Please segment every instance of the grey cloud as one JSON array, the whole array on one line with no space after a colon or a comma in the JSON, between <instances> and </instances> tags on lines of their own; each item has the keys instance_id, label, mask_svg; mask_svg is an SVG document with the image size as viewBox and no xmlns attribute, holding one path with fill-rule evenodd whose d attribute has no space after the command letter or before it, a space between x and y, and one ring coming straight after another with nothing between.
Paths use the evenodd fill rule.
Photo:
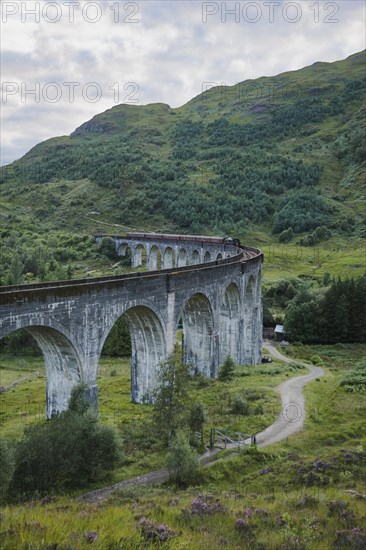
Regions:
<instances>
[{"instance_id":1,"label":"grey cloud","mask_svg":"<svg viewBox=\"0 0 366 550\"><path fill-rule=\"evenodd\" d=\"M243 21L222 23L220 17L210 18L207 24L202 23L202 3L198 1L136 1L139 6L139 24L113 23L113 11L107 9L115 2L105 3L103 19L95 25L82 23L79 19L72 25L40 25L33 37L35 41L32 47L25 46L23 51L14 51L7 47L7 27L3 27L3 74L6 80L47 83L53 81L62 86L63 96L58 104L42 101L37 104L28 100L25 106L17 95L3 105L3 145L7 157L15 158L41 140L58 135L71 133L76 127L93 116L115 105L111 86L116 82L121 90L121 102L125 96L123 85L134 81L139 87L138 99L140 103L165 102L176 108L202 92L202 82L224 82L228 85L265 75L269 76L310 65L316 61L333 61L344 58L365 46L363 24L364 4L356 1L340 2L339 24L313 23L314 14L308 10L309 2L298 1L308 12L297 24L290 24L280 19L273 25L264 20L252 25ZM89 82L98 82L103 92L102 100L93 104L84 99L79 89ZM69 102L63 82L79 82L74 103ZM25 26L20 23L14 32L19 32L20 45ZM321 11L326 3L320 2Z\"/></svg>"}]
</instances>

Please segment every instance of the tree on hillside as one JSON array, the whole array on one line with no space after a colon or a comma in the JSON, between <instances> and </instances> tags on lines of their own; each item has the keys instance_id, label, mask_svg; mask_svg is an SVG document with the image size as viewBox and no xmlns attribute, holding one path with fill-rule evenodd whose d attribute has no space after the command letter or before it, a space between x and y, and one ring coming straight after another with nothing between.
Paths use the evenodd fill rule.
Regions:
<instances>
[{"instance_id":1,"label":"tree on hillside","mask_svg":"<svg viewBox=\"0 0 366 550\"><path fill-rule=\"evenodd\" d=\"M301 290L289 304L286 311L284 324L286 335L290 340L296 340L305 343L317 342L322 343L351 342L366 342L366 275L354 280L348 278L344 280L339 278L334 279L329 287L321 292L315 293L305 289Z\"/></svg>"},{"instance_id":2,"label":"tree on hillside","mask_svg":"<svg viewBox=\"0 0 366 550\"><path fill-rule=\"evenodd\" d=\"M110 237L104 237L101 241L98 248L99 253L107 257L108 259L113 260L117 259L118 257L114 240Z\"/></svg>"},{"instance_id":3,"label":"tree on hillside","mask_svg":"<svg viewBox=\"0 0 366 550\"><path fill-rule=\"evenodd\" d=\"M197 402L193 402L190 407L189 416L188 422L191 434L190 440L191 444L196 445L197 443L196 438L196 434L199 434L200 440L199 444L203 444L203 428L206 421L206 412L204 407L202 403Z\"/></svg>"},{"instance_id":4,"label":"tree on hillside","mask_svg":"<svg viewBox=\"0 0 366 550\"><path fill-rule=\"evenodd\" d=\"M338 342L347 341L347 338L349 326L349 313L345 286L339 278L334 281L326 293L323 301L321 305L322 312L321 319L322 317L324 331L323 338L329 342Z\"/></svg>"},{"instance_id":5,"label":"tree on hillside","mask_svg":"<svg viewBox=\"0 0 366 550\"><path fill-rule=\"evenodd\" d=\"M326 293L322 305L322 309L324 324L324 339L328 342L360 342L366 340L366 275L355 280L347 278L344 281L339 278L334 279L330 287Z\"/></svg>"},{"instance_id":6,"label":"tree on hillside","mask_svg":"<svg viewBox=\"0 0 366 550\"><path fill-rule=\"evenodd\" d=\"M294 299L289 304L287 308L284 323L284 328L286 337L293 341L309 342L313 342L317 341L318 335L318 318L317 314L318 304L314 296L307 289L302 289Z\"/></svg>"},{"instance_id":7,"label":"tree on hillside","mask_svg":"<svg viewBox=\"0 0 366 550\"><path fill-rule=\"evenodd\" d=\"M153 419L155 427L163 442L167 444L178 429L182 427L186 422L186 409L188 398L187 384L189 375L188 366L183 364L179 359L179 354L177 349L166 361L159 366L158 381L158 387L154 393L154 404Z\"/></svg>"},{"instance_id":8,"label":"tree on hillside","mask_svg":"<svg viewBox=\"0 0 366 550\"><path fill-rule=\"evenodd\" d=\"M13 256L10 266L9 271L9 284L19 284L23 282L24 265L21 260L17 252Z\"/></svg>"},{"instance_id":9,"label":"tree on hillside","mask_svg":"<svg viewBox=\"0 0 366 550\"><path fill-rule=\"evenodd\" d=\"M227 356L227 357L219 372L219 379L222 381L228 381L232 379L235 375L235 364L231 356Z\"/></svg>"}]
</instances>

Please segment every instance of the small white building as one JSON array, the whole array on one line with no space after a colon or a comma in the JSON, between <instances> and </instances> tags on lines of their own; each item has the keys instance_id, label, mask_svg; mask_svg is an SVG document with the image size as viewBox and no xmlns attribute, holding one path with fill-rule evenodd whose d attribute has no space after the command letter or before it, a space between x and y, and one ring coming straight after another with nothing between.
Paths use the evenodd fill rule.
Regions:
<instances>
[{"instance_id":1,"label":"small white building","mask_svg":"<svg viewBox=\"0 0 366 550\"><path fill-rule=\"evenodd\" d=\"M276 325L274 332L276 337L276 341L282 341L284 337L284 329L283 325Z\"/></svg>"}]
</instances>

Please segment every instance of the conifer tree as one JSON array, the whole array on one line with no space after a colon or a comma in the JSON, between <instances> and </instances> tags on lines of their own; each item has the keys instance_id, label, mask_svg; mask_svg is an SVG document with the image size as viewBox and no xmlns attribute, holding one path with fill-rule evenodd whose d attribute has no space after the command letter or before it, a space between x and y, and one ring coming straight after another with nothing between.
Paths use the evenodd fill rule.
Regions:
<instances>
[{"instance_id":1,"label":"conifer tree","mask_svg":"<svg viewBox=\"0 0 366 550\"><path fill-rule=\"evenodd\" d=\"M220 370L219 375L219 379L223 381L228 381L232 379L235 375L235 364L231 356L227 356L227 357L223 365Z\"/></svg>"}]
</instances>

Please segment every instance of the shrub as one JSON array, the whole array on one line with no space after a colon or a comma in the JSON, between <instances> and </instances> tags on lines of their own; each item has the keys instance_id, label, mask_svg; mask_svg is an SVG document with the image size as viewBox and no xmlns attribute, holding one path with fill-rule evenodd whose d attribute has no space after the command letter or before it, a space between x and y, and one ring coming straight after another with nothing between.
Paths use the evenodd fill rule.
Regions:
<instances>
[{"instance_id":1,"label":"shrub","mask_svg":"<svg viewBox=\"0 0 366 550\"><path fill-rule=\"evenodd\" d=\"M98 248L99 253L107 257L108 259L113 260L117 259L118 257L114 240L110 237L104 237L101 241Z\"/></svg>"},{"instance_id":2,"label":"shrub","mask_svg":"<svg viewBox=\"0 0 366 550\"><path fill-rule=\"evenodd\" d=\"M8 488L12 477L13 473L14 466L13 453L7 442L4 439L0 438L0 470L1 474L0 483L0 503L2 503L6 500Z\"/></svg>"},{"instance_id":3,"label":"shrub","mask_svg":"<svg viewBox=\"0 0 366 550\"><path fill-rule=\"evenodd\" d=\"M197 516L211 515L227 511L227 508L223 505L219 499L215 498L215 499L202 495L198 495L190 504L189 508L182 511L185 516L192 516L199 515Z\"/></svg>"},{"instance_id":4,"label":"shrub","mask_svg":"<svg viewBox=\"0 0 366 550\"><path fill-rule=\"evenodd\" d=\"M176 536L176 533L172 530L168 528L165 524L158 524L144 517L142 517L137 524L140 529L143 537L146 541L159 542L157 543L164 542Z\"/></svg>"},{"instance_id":5,"label":"shrub","mask_svg":"<svg viewBox=\"0 0 366 550\"><path fill-rule=\"evenodd\" d=\"M279 236L279 242L289 242L293 237L294 233L292 227L289 228L281 232Z\"/></svg>"},{"instance_id":6,"label":"shrub","mask_svg":"<svg viewBox=\"0 0 366 550\"><path fill-rule=\"evenodd\" d=\"M306 191L300 190L286 196L283 200L278 211L277 210L273 218L273 233L279 233L288 228L291 223L297 233L315 228L320 225L323 226L328 223L328 207L324 200L321 196Z\"/></svg>"},{"instance_id":7,"label":"shrub","mask_svg":"<svg viewBox=\"0 0 366 550\"><path fill-rule=\"evenodd\" d=\"M260 401L256 403L254 409L254 414L256 415L260 415L264 414L264 406L262 402Z\"/></svg>"},{"instance_id":8,"label":"shrub","mask_svg":"<svg viewBox=\"0 0 366 550\"><path fill-rule=\"evenodd\" d=\"M237 531L241 534L246 534L250 529L250 525L249 525L247 520L240 518L239 517L236 521L235 527Z\"/></svg>"},{"instance_id":9,"label":"shrub","mask_svg":"<svg viewBox=\"0 0 366 550\"><path fill-rule=\"evenodd\" d=\"M100 426L96 417L85 397L85 387L79 386L72 391L69 409L50 421L29 426L26 430L16 449L14 474L11 486L13 496L29 496L37 493L42 494L50 491L84 486L88 483L95 480L106 471L112 469L118 461L119 456L117 440L114 431L108 427Z\"/></svg>"},{"instance_id":10,"label":"shrub","mask_svg":"<svg viewBox=\"0 0 366 550\"><path fill-rule=\"evenodd\" d=\"M294 362L295 361L291 361L288 366L288 369L292 371L301 370L306 368L303 364Z\"/></svg>"},{"instance_id":11,"label":"shrub","mask_svg":"<svg viewBox=\"0 0 366 550\"><path fill-rule=\"evenodd\" d=\"M314 355L311 357L311 361L314 365L323 366L324 364L324 363L322 359L319 355Z\"/></svg>"},{"instance_id":12,"label":"shrub","mask_svg":"<svg viewBox=\"0 0 366 550\"><path fill-rule=\"evenodd\" d=\"M232 403L230 411L232 414L245 415L249 415L250 411L250 406L248 400L243 397L239 395L236 395Z\"/></svg>"},{"instance_id":13,"label":"shrub","mask_svg":"<svg viewBox=\"0 0 366 550\"><path fill-rule=\"evenodd\" d=\"M98 532L96 531L92 531L88 532L85 532L84 535L84 540L88 543L92 543L96 541L98 537Z\"/></svg>"},{"instance_id":14,"label":"shrub","mask_svg":"<svg viewBox=\"0 0 366 550\"><path fill-rule=\"evenodd\" d=\"M183 432L178 431L171 442L167 456L167 464L170 474L170 478L178 487L185 487L192 483L195 479L199 470L200 466L197 453L190 445L186 437Z\"/></svg>"},{"instance_id":15,"label":"shrub","mask_svg":"<svg viewBox=\"0 0 366 550\"><path fill-rule=\"evenodd\" d=\"M337 530L335 534L335 539L333 547L335 549L342 549L346 550L355 549L360 549L365 548L366 544L366 531L358 527L356 527L350 530L343 530L341 531Z\"/></svg>"},{"instance_id":16,"label":"shrub","mask_svg":"<svg viewBox=\"0 0 366 550\"><path fill-rule=\"evenodd\" d=\"M344 375L340 385L350 392L355 391L360 391L366 389L366 360L360 360L356 366Z\"/></svg>"}]
</instances>

